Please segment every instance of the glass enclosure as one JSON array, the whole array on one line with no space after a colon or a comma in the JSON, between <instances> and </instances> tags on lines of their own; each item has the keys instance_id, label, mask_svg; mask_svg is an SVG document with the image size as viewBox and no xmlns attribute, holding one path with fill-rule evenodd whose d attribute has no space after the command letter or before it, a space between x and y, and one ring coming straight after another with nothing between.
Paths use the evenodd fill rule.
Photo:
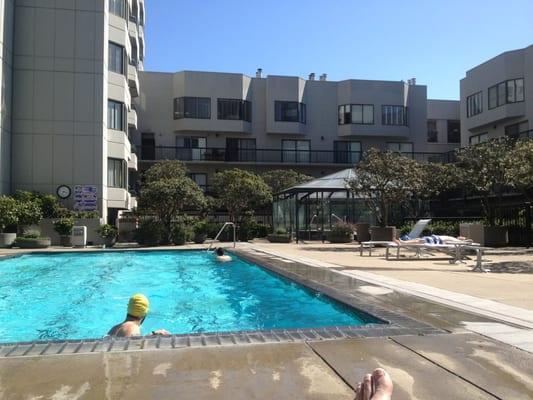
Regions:
<instances>
[{"instance_id":1,"label":"glass enclosure","mask_svg":"<svg viewBox=\"0 0 533 400\"><path fill-rule=\"evenodd\" d=\"M345 222L353 224L362 223L376 224L364 199L355 197L346 184L354 172L351 168L343 171L290 188L278 194L273 203L273 223L274 233L283 231L291 233L296 239L311 240L322 240L336 223Z\"/></svg>"}]
</instances>

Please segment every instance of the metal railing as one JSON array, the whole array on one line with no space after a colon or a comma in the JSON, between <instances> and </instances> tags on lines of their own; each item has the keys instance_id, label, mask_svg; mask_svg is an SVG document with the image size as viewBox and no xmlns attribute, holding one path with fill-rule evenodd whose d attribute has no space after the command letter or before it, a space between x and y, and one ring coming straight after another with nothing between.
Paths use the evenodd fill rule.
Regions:
<instances>
[{"instance_id":1,"label":"metal railing","mask_svg":"<svg viewBox=\"0 0 533 400\"><path fill-rule=\"evenodd\" d=\"M145 161L172 160L207 162L230 162L296 164L338 164L353 165L359 162L362 158L363 153L358 151L300 150L270 149L240 149L207 147L209 148L192 148L169 146L142 146L141 159ZM403 153L421 162L450 162L450 155L446 153Z\"/></svg>"}]
</instances>

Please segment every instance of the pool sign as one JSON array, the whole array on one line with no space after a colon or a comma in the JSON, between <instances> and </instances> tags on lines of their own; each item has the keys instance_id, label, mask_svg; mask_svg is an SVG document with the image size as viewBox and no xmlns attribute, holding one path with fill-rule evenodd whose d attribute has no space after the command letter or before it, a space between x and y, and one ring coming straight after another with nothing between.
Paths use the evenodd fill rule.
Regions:
<instances>
[{"instance_id":1,"label":"pool sign","mask_svg":"<svg viewBox=\"0 0 533 400\"><path fill-rule=\"evenodd\" d=\"M75 185L74 188L74 211L97 211L97 189L96 185Z\"/></svg>"}]
</instances>

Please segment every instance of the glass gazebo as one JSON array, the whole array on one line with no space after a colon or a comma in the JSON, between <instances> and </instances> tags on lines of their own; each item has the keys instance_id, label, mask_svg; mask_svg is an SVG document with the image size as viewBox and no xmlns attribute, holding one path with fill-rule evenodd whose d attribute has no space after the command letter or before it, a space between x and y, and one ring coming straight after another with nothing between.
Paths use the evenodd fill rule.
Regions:
<instances>
[{"instance_id":1,"label":"glass gazebo","mask_svg":"<svg viewBox=\"0 0 533 400\"><path fill-rule=\"evenodd\" d=\"M349 189L348 182L356 172L350 168L287 189L276 195L273 204L273 225L274 231L283 229L290 233L298 240L324 240L333 225L339 222L356 223L364 223L375 224L374 218L364 200L355 196Z\"/></svg>"}]
</instances>

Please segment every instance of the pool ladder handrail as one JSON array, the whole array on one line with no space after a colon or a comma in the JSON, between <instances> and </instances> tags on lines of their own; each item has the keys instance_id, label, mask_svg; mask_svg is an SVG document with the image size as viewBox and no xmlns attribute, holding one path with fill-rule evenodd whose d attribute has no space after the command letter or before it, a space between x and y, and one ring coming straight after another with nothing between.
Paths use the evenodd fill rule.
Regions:
<instances>
[{"instance_id":1,"label":"pool ladder handrail","mask_svg":"<svg viewBox=\"0 0 533 400\"><path fill-rule=\"evenodd\" d=\"M236 227L234 223L232 222L226 222L219 231L216 236L210 244L206 251L210 251L213 244L217 241L219 237L222 233L226 227L230 225L233 226L233 246L235 249L236 245Z\"/></svg>"}]
</instances>

